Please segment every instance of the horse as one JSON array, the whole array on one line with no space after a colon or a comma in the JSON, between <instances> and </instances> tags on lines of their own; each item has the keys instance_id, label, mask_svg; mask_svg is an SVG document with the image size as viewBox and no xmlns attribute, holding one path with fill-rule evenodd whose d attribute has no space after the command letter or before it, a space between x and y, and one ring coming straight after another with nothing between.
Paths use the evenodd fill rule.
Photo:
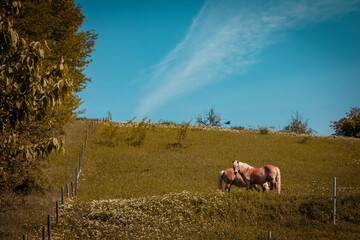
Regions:
<instances>
[{"instance_id":1,"label":"horse","mask_svg":"<svg viewBox=\"0 0 360 240\"><path fill-rule=\"evenodd\" d=\"M270 183L270 189L271 191L274 187L278 194L280 194L281 187L281 183L280 170L278 167L271 165L267 165L263 167L259 168L246 168L246 165L238 161L234 161L233 164L233 169L235 174L239 173L242 177L245 183L247 189L251 189L254 184L263 184L269 181Z\"/></svg>"},{"instance_id":2,"label":"horse","mask_svg":"<svg viewBox=\"0 0 360 240\"><path fill-rule=\"evenodd\" d=\"M225 191L230 192L230 189L232 185L234 185L238 187L246 187L246 184L241 175L236 175L234 172L233 168L228 168L230 169L223 170L219 172L217 184L220 191L223 191L222 186L222 181L226 182L225 183ZM265 183L261 185L264 192L269 190L269 188L268 183ZM249 168L254 168L246 163L242 163L245 170ZM252 190L254 189L259 192L260 191L257 186L258 185L254 184Z\"/></svg>"}]
</instances>

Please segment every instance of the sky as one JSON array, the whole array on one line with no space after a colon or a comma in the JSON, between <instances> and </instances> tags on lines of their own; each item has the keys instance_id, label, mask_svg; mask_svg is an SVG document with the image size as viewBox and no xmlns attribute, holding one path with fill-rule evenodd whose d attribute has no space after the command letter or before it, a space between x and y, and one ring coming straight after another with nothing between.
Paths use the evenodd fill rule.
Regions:
<instances>
[{"instance_id":1,"label":"sky","mask_svg":"<svg viewBox=\"0 0 360 240\"><path fill-rule=\"evenodd\" d=\"M230 121L232 126L242 126L246 128L272 127L279 130L289 123L292 114L298 111L314 130L321 135L330 135L335 132L328 126L334 121L346 116L351 107L360 107L360 0L300 0L296 1L282 0L267 1L263 0L121 0L110 1L76 0L82 7L82 12L85 17L81 30L93 30L100 35L95 44L95 50L91 56L93 60L83 72L93 80L79 95L84 102L79 109L87 109L83 116L93 118L106 117L110 110L113 121L126 121L136 116L139 122L145 116L156 122L163 120L179 122L192 120L194 125L196 117L213 107L220 115L223 122Z\"/></svg>"}]
</instances>

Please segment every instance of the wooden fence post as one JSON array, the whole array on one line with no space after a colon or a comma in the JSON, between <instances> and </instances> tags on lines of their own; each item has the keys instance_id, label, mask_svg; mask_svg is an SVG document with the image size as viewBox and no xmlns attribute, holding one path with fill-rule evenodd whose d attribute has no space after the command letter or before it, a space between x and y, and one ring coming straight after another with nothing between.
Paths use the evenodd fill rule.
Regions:
<instances>
[{"instance_id":1,"label":"wooden fence post","mask_svg":"<svg viewBox=\"0 0 360 240\"><path fill-rule=\"evenodd\" d=\"M71 197L75 196L74 195L74 190L73 181L71 181Z\"/></svg>"},{"instance_id":2,"label":"wooden fence post","mask_svg":"<svg viewBox=\"0 0 360 240\"><path fill-rule=\"evenodd\" d=\"M334 177L333 180L333 214L332 216L333 224L335 224L336 218L336 177Z\"/></svg>"},{"instance_id":3,"label":"wooden fence post","mask_svg":"<svg viewBox=\"0 0 360 240\"><path fill-rule=\"evenodd\" d=\"M80 156L80 159L82 159L83 155L84 145L82 145Z\"/></svg>"},{"instance_id":4,"label":"wooden fence post","mask_svg":"<svg viewBox=\"0 0 360 240\"><path fill-rule=\"evenodd\" d=\"M83 152L83 150L82 150L80 155L79 162L79 171L81 171L81 163Z\"/></svg>"},{"instance_id":5,"label":"wooden fence post","mask_svg":"<svg viewBox=\"0 0 360 240\"><path fill-rule=\"evenodd\" d=\"M42 240L45 240L46 233L45 228L45 226L42 226Z\"/></svg>"},{"instance_id":6,"label":"wooden fence post","mask_svg":"<svg viewBox=\"0 0 360 240\"><path fill-rule=\"evenodd\" d=\"M84 148L86 148L88 137L88 130L86 130L86 133L85 144Z\"/></svg>"},{"instance_id":7,"label":"wooden fence post","mask_svg":"<svg viewBox=\"0 0 360 240\"><path fill-rule=\"evenodd\" d=\"M48 230L47 228L48 232L48 240L52 239L51 238L51 219L49 213L48 215L48 222L47 220L48 224Z\"/></svg>"},{"instance_id":8,"label":"wooden fence post","mask_svg":"<svg viewBox=\"0 0 360 240\"><path fill-rule=\"evenodd\" d=\"M67 182L66 187L66 195L68 199L69 197L69 185Z\"/></svg>"},{"instance_id":9,"label":"wooden fence post","mask_svg":"<svg viewBox=\"0 0 360 240\"><path fill-rule=\"evenodd\" d=\"M76 168L75 183L75 199L77 196L77 190L78 176L78 171L76 166Z\"/></svg>"},{"instance_id":10,"label":"wooden fence post","mask_svg":"<svg viewBox=\"0 0 360 240\"><path fill-rule=\"evenodd\" d=\"M57 199L56 204L56 224L58 224L59 218L59 203Z\"/></svg>"},{"instance_id":11,"label":"wooden fence post","mask_svg":"<svg viewBox=\"0 0 360 240\"><path fill-rule=\"evenodd\" d=\"M63 206L64 202L64 189L62 185L61 187L61 203Z\"/></svg>"}]
</instances>

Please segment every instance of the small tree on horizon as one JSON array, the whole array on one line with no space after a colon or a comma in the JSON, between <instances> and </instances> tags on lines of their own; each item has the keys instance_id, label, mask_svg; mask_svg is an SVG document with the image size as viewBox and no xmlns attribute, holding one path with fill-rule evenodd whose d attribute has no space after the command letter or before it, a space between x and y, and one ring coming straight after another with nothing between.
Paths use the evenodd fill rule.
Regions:
<instances>
[{"instance_id":1,"label":"small tree on horizon","mask_svg":"<svg viewBox=\"0 0 360 240\"><path fill-rule=\"evenodd\" d=\"M312 134L316 132L316 131L309 127L308 120L304 120L302 115L297 111L293 114L291 114L291 118L288 125L286 125L283 129L284 131L297 133L298 134Z\"/></svg>"},{"instance_id":2,"label":"small tree on horizon","mask_svg":"<svg viewBox=\"0 0 360 240\"><path fill-rule=\"evenodd\" d=\"M216 113L214 107L211 107L208 111L204 113L199 115L196 119L196 123L200 126L211 126L220 127L221 125L221 119L220 114Z\"/></svg>"},{"instance_id":3,"label":"small tree on horizon","mask_svg":"<svg viewBox=\"0 0 360 240\"><path fill-rule=\"evenodd\" d=\"M355 107L351 107L349 112L346 113L347 117L344 117L337 121L332 121L330 127L334 129L335 131L335 135L341 136L345 136L354 137L360 138L360 108Z\"/></svg>"}]
</instances>

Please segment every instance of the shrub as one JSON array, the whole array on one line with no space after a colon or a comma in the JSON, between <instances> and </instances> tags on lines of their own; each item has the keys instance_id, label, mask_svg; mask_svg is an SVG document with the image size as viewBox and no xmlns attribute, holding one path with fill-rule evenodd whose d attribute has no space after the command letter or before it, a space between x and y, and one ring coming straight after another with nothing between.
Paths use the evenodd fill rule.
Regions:
<instances>
[{"instance_id":1,"label":"shrub","mask_svg":"<svg viewBox=\"0 0 360 240\"><path fill-rule=\"evenodd\" d=\"M151 120L150 118L147 122L147 117L146 117L142 119L142 120L137 126L133 128L133 132L132 136L128 139L129 143L134 146L141 146L144 142L148 132L152 127L151 124Z\"/></svg>"},{"instance_id":2,"label":"shrub","mask_svg":"<svg viewBox=\"0 0 360 240\"><path fill-rule=\"evenodd\" d=\"M177 129L177 142L168 144L168 147L183 147L184 145L185 138L187 137L188 129L189 129L191 120L188 122L183 121L181 125L180 123Z\"/></svg>"},{"instance_id":3,"label":"shrub","mask_svg":"<svg viewBox=\"0 0 360 240\"><path fill-rule=\"evenodd\" d=\"M291 116L291 119L288 125L284 127L283 131L291 132L299 134L311 134L316 132L316 131L309 127L308 124L308 120L306 120L304 121L302 116L297 110L294 115L293 113Z\"/></svg>"},{"instance_id":4,"label":"shrub","mask_svg":"<svg viewBox=\"0 0 360 240\"><path fill-rule=\"evenodd\" d=\"M264 127L260 127L259 130L259 134L262 135L267 135L271 132L270 131L267 127L262 126Z\"/></svg>"},{"instance_id":5,"label":"shrub","mask_svg":"<svg viewBox=\"0 0 360 240\"><path fill-rule=\"evenodd\" d=\"M338 121L334 121L330 123L334 123L333 124L329 126L332 127L335 131L335 135L344 136L355 137L360 138L360 108L354 107L355 108L352 107L348 113L346 113L347 117L342 118Z\"/></svg>"},{"instance_id":6,"label":"shrub","mask_svg":"<svg viewBox=\"0 0 360 240\"><path fill-rule=\"evenodd\" d=\"M119 137L119 126L115 125L117 124L113 122L110 122L103 124L103 126L101 134L102 139L102 143L110 147L115 147L120 140Z\"/></svg>"}]
</instances>

